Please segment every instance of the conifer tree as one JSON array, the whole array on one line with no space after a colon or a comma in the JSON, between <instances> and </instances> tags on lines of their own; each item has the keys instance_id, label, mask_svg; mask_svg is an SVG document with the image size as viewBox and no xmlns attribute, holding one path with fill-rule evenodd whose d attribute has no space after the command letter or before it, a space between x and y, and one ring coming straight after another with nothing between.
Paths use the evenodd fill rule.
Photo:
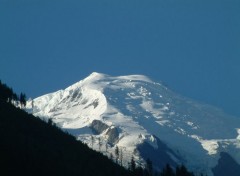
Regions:
<instances>
[{"instance_id":1,"label":"conifer tree","mask_svg":"<svg viewBox=\"0 0 240 176\"><path fill-rule=\"evenodd\" d=\"M136 169L136 165L133 155L131 158L130 167L130 169L133 173Z\"/></svg>"},{"instance_id":2,"label":"conifer tree","mask_svg":"<svg viewBox=\"0 0 240 176\"><path fill-rule=\"evenodd\" d=\"M113 154L111 152L110 157L110 158L113 162Z\"/></svg>"},{"instance_id":3,"label":"conifer tree","mask_svg":"<svg viewBox=\"0 0 240 176\"><path fill-rule=\"evenodd\" d=\"M34 102L33 98L31 102L32 110L34 109Z\"/></svg>"},{"instance_id":4,"label":"conifer tree","mask_svg":"<svg viewBox=\"0 0 240 176\"><path fill-rule=\"evenodd\" d=\"M108 143L106 141L105 146L105 151L107 154L108 148Z\"/></svg>"},{"instance_id":5,"label":"conifer tree","mask_svg":"<svg viewBox=\"0 0 240 176\"><path fill-rule=\"evenodd\" d=\"M120 161L120 165L123 166L123 161L122 163L123 159L123 153L122 148L120 148L119 157Z\"/></svg>"},{"instance_id":6,"label":"conifer tree","mask_svg":"<svg viewBox=\"0 0 240 176\"><path fill-rule=\"evenodd\" d=\"M26 105L26 95L23 93L21 93L20 96L20 101L21 107L25 107Z\"/></svg>"},{"instance_id":7,"label":"conifer tree","mask_svg":"<svg viewBox=\"0 0 240 176\"><path fill-rule=\"evenodd\" d=\"M193 176L193 174L187 170L187 169L184 165L180 165L182 166L176 168L176 176Z\"/></svg>"},{"instance_id":8,"label":"conifer tree","mask_svg":"<svg viewBox=\"0 0 240 176\"><path fill-rule=\"evenodd\" d=\"M169 176L174 176L175 175L173 170L171 166L168 164L166 166L166 175Z\"/></svg>"},{"instance_id":9,"label":"conifer tree","mask_svg":"<svg viewBox=\"0 0 240 176\"><path fill-rule=\"evenodd\" d=\"M152 163L150 159L147 159L146 164L146 169L149 175L150 176L152 176L153 171L152 164Z\"/></svg>"},{"instance_id":10,"label":"conifer tree","mask_svg":"<svg viewBox=\"0 0 240 176\"><path fill-rule=\"evenodd\" d=\"M102 143L100 136L98 139L99 151L101 151Z\"/></svg>"},{"instance_id":11,"label":"conifer tree","mask_svg":"<svg viewBox=\"0 0 240 176\"><path fill-rule=\"evenodd\" d=\"M117 145L115 149L116 162L117 163L118 163L119 155L119 149Z\"/></svg>"},{"instance_id":12,"label":"conifer tree","mask_svg":"<svg viewBox=\"0 0 240 176\"><path fill-rule=\"evenodd\" d=\"M47 122L48 125L53 126L54 124L51 118L49 118Z\"/></svg>"},{"instance_id":13,"label":"conifer tree","mask_svg":"<svg viewBox=\"0 0 240 176\"><path fill-rule=\"evenodd\" d=\"M91 144L93 150L93 148L94 138L92 134L91 136Z\"/></svg>"}]
</instances>

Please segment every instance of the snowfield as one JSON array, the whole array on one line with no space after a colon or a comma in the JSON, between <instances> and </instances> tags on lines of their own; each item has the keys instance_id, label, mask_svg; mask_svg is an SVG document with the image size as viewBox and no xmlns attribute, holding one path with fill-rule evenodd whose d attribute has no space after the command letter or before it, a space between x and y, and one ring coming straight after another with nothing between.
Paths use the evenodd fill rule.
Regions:
<instances>
[{"instance_id":1,"label":"snowfield","mask_svg":"<svg viewBox=\"0 0 240 176\"><path fill-rule=\"evenodd\" d=\"M65 131L70 133L93 149L98 150L109 156L111 154L115 157L114 149L117 145L122 153L123 166L127 165L133 155L139 165L144 165L144 159L157 157L154 151L165 152L164 156L169 158L172 162L179 164L183 163L192 170L196 172L203 172L212 175L211 169L216 165L222 151L229 153L240 164L240 118L236 118L228 115L217 108L188 99L173 92L161 84L155 82L145 76L139 75L135 75L114 77L107 75L94 72L86 78L65 89L39 97L27 102L26 110L31 113L45 120L52 119L54 123ZM144 148L153 151L146 154L138 148L144 144ZM155 168L161 167L154 162ZM160 145L160 141L165 145Z\"/></svg>"}]
</instances>

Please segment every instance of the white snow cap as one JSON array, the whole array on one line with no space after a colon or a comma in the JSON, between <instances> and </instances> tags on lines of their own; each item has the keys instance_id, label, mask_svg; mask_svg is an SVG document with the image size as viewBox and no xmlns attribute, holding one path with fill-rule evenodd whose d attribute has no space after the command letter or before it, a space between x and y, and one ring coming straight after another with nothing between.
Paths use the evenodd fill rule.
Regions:
<instances>
[{"instance_id":1,"label":"white snow cap","mask_svg":"<svg viewBox=\"0 0 240 176\"><path fill-rule=\"evenodd\" d=\"M112 76L105 74L94 72L89 76L65 89L41 96L35 99L33 109L30 100L27 104L28 111L46 120L50 118L61 128L76 136L76 138L84 142L94 149L99 150L97 141L100 137L102 144L108 146L108 150L100 149L100 151L107 155L114 152L116 146L122 149L124 154L123 159L126 166L133 154L138 164L144 163L143 159L137 149L140 144L147 143L156 150L158 149L157 139L161 141L183 159L180 163L184 163L191 169L195 171L205 171L208 175L212 175L211 169L216 165L219 157L219 152L224 151L229 153L234 159L240 163L240 119L227 115L217 108L204 104L202 104L177 94L168 89L161 84L155 82L146 76L142 75ZM98 122L102 128L100 128L98 133L94 133L91 126L93 121ZM177 163L177 158L169 153L169 154Z\"/></svg>"}]
</instances>

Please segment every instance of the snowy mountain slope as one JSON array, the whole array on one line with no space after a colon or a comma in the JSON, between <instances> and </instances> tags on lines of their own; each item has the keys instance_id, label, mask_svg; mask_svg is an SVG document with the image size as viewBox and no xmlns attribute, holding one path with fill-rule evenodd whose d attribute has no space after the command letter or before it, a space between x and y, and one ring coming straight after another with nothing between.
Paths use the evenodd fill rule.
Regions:
<instances>
[{"instance_id":1,"label":"snowy mountain slope","mask_svg":"<svg viewBox=\"0 0 240 176\"><path fill-rule=\"evenodd\" d=\"M164 86L151 80L145 76L139 75L112 77L108 75L97 73L93 73L84 79L65 89L39 97L27 103L27 109L35 115L40 117L46 120L50 118L61 128L76 136L80 140L86 143L91 147L102 152L107 155L114 154L115 147L118 146L122 152L123 165L127 165L133 154L139 164L143 164L146 158L152 159L156 169L161 167L160 160L155 156L159 156L170 163L175 164L183 163L193 170L199 172L204 172L212 175L211 168L215 167L220 156L220 152L227 152L240 164L240 119L226 115L220 110L214 107L196 102L190 99L181 96L173 92Z\"/></svg>"}]
</instances>

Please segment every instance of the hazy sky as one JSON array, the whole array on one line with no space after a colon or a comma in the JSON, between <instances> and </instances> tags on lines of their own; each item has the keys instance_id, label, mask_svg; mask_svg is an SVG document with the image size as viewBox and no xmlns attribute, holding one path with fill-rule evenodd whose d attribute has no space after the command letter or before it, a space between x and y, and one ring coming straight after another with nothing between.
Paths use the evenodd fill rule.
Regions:
<instances>
[{"instance_id":1,"label":"hazy sky","mask_svg":"<svg viewBox=\"0 0 240 176\"><path fill-rule=\"evenodd\" d=\"M144 74L157 81L161 81L173 90L188 97L220 107L226 112L240 117L240 4L240 0L0 0L0 79L18 92L22 91L26 93L28 97L36 97L68 86L82 79L94 71L113 75Z\"/></svg>"}]
</instances>

